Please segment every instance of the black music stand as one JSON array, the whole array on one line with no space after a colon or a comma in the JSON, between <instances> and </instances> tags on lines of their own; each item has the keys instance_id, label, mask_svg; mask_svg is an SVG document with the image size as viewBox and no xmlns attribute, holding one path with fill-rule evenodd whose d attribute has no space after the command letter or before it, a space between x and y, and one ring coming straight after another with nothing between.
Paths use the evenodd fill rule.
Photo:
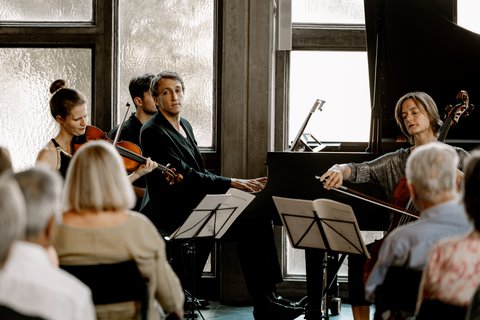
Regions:
<instances>
[{"instance_id":1,"label":"black music stand","mask_svg":"<svg viewBox=\"0 0 480 320\"><path fill-rule=\"evenodd\" d=\"M197 207L195 208L184 223L170 236L170 240L181 239L193 239L203 237L212 237L215 239L220 239L230 227L246 206L252 201L255 196L245 192L235 189L229 189L226 194L207 194ZM188 305L194 309L187 313L185 319L195 319L195 309L204 320L203 316L194 302ZM189 242L189 252L193 255L192 264L192 273L196 274L194 259L195 260L196 251L194 242ZM186 295L195 300L195 276L192 282L192 293L186 292Z\"/></svg>"},{"instance_id":2,"label":"black music stand","mask_svg":"<svg viewBox=\"0 0 480 320\"><path fill-rule=\"evenodd\" d=\"M311 117L316 110L318 110L322 111L322 108L325 103L325 101L318 99L317 98L312 107L302 125L300 128L289 149L289 151L303 151L307 148L311 149L308 145L306 141L302 141L302 138L306 127ZM308 150L311 151L313 150Z\"/></svg>"},{"instance_id":3,"label":"black music stand","mask_svg":"<svg viewBox=\"0 0 480 320\"><path fill-rule=\"evenodd\" d=\"M324 279L320 280L324 284L321 295L321 299L325 298L328 289L333 283L336 275L346 257L346 254L359 254L364 255L368 258L370 257L369 253L361 236L357 221L351 206L330 199L304 200L278 197L272 196L273 200L276 206L283 224L286 230L293 247L301 249L317 249L325 252L325 258L328 253L341 253L340 258L333 269L334 274L331 283L325 284Z\"/></svg>"}]
</instances>

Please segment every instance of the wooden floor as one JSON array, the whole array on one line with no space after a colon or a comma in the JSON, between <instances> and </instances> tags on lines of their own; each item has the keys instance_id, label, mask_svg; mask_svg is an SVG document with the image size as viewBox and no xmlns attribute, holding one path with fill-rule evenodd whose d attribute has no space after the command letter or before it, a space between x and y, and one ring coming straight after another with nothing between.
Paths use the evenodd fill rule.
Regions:
<instances>
[{"instance_id":1,"label":"wooden floor","mask_svg":"<svg viewBox=\"0 0 480 320\"><path fill-rule=\"evenodd\" d=\"M254 308L250 306L240 307L234 307L230 306L222 305L217 302L213 301L209 301L208 309L204 310L200 310L201 316L196 312L197 315L195 319L199 320L203 318L206 320L222 319L223 320L252 320L253 316L252 312ZM340 315L334 316L329 315L329 319L336 320L353 320L353 318L351 310L351 306L347 304L342 304ZM303 315L295 319L298 320L304 319ZM373 320L373 312L371 317Z\"/></svg>"}]
</instances>

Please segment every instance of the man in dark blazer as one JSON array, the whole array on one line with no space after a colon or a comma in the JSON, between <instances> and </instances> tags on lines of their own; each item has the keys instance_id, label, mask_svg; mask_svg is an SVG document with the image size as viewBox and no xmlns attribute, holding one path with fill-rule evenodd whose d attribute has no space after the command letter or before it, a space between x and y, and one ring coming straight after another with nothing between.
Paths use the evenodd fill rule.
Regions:
<instances>
[{"instance_id":1,"label":"man in dark blazer","mask_svg":"<svg viewBox=\"0 0 480 320\"><path fill-rule=\"evenodd\" d=\"M229 188L236 188L248 192L258 192L264 188L267 178L245 179L226 178L206 171L190 122L180 116L183 103L185 87L182 78L175 72L165 71L158 74L152 81L150 90L159 112L141 128L140 141L144 154L158 163L171 165L184 178L181 183L171 184L158 173L153 172L147 175L147 188L151 204L149 217L163 235L169 235L181 225L206 194L225 194ZM259 212L254 214L241 214L224 237L228 240L237 242L240 262L249 294L254 304L254 319L293 319L300 315L303 310L283 300L277 298L274 294L276 284L282 281L281 271L274 242L271 219ZM195 270L187 270L189 265L181 262L185 245L177 240L171 241L169 251L173 266L186 288L194 287L195 278L199 278L213 245L213 239L209 238L195 239ZM196 273L193 280L188 281L187 274Z\"/></svg>"}]
</instances>

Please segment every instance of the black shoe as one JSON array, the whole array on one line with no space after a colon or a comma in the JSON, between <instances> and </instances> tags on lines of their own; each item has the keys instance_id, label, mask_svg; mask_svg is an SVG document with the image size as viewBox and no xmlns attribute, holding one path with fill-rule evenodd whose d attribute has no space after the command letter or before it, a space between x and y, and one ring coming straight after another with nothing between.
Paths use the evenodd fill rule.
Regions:
<instances>
[{"instance_id":1,"label":"black shoe","mask_svg":"<svg viewBox=\"0 0 480 320\"><path fill-rule=\"evenodd\" d=\"M298 301L293 301L285 298L281 296L277 296L276 294L272 292L273 293L268 294L267 297L269 300L286 306L297 307L305 308L305 307L308 302L308 296L305 296Z\"/></svg>"},{"instance_id":2,"label":"black shoe","mask_svg":"<svg viewBox=\"0 0 480 320\"><path fill-rule=\"evenodd\" d=\"M196 298L189 296L185 299L184 308L186 310L193 310L197 309L202 310L207 310L208 308L209 302L207 301L209 300Z\"/></svg>"},{"instance_id":3,"label":"black shoe","mask_svg":"<svg viewBox=\"0 0 480 320\"><path fill-rule=\"evenodd\" d=\"M305 308L308 302L308 296L304 296L304 297L299 300L300 301L294 302L293 301L293 305L298 307L302 307Z\"/></svg>"},{"instance_id":4,"label":"black shoe","mask_svg":"<svg viewBox=\"0 0 480 320\"><path fill-rule=\"evenodd\" d=\"M281 304L268 298L269 301L267 305L259 306L254 307L253 315L255 320L291 320L295 319L304 313L304 308L296 306L290 305ZM283 299L284 302L289 300Z\"/></svg>"},{"instance_id":5,"label":"black shoe","mask_svg":"<svg viewBox=\"0 0 480 320\"><path fill-rule=\"evenodd\" d=\"M267 298L269 302L274 302L285 306L294 307L294 302L281 296L277 296L274 292L267 294Z\"/></svg>"}]
</instances>

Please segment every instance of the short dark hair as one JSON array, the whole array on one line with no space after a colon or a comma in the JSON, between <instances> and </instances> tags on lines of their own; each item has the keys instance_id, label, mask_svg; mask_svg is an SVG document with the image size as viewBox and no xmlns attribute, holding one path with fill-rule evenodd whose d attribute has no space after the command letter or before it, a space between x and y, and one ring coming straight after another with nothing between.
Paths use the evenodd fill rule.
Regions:
<instances>
[{"instance_id":1,"label":"short dark hair","mask_svg":"<svg viewBox=\"0 0 480 320\"><path fill-rule=\"evenodd\" d=\"M143 98L143 96L145 92L149 92L151 82L155 75L151 73L144 73L146 74L139 75L132 78L129 83L129 90L132 101L134 102L134 98L137 97Z\"/></svg>"},{"instance_id":2,"label":"short dark hair","mask_svg":"<svg viewBox=\"0 0 480 320\"><path fill-rule=\"evenodd\" d=\"M152 97L156 97L159 96L159 92L157 90L157 85L160 81L162 79L173 79L179 81L182 87L182 91L185 92L185 87L183 79L175 72L173 71L162 71L153 78L151 82L150 91Z\"/></svg>"},{"instance_id":3,"label":"short dark hair","mask_svg":"<svg viewBox=\"0 0 480 320\"><path fill-rule=\"evenodd\" d=\"M463 198L465 209L470 219L473 223L476 230L480 230L480 216L479 212L480 204L480 196L479 198L480 190L480 150L479 149L472 151L471 156L468 160L465 168Z\"/></svg>"}]
</instances>

